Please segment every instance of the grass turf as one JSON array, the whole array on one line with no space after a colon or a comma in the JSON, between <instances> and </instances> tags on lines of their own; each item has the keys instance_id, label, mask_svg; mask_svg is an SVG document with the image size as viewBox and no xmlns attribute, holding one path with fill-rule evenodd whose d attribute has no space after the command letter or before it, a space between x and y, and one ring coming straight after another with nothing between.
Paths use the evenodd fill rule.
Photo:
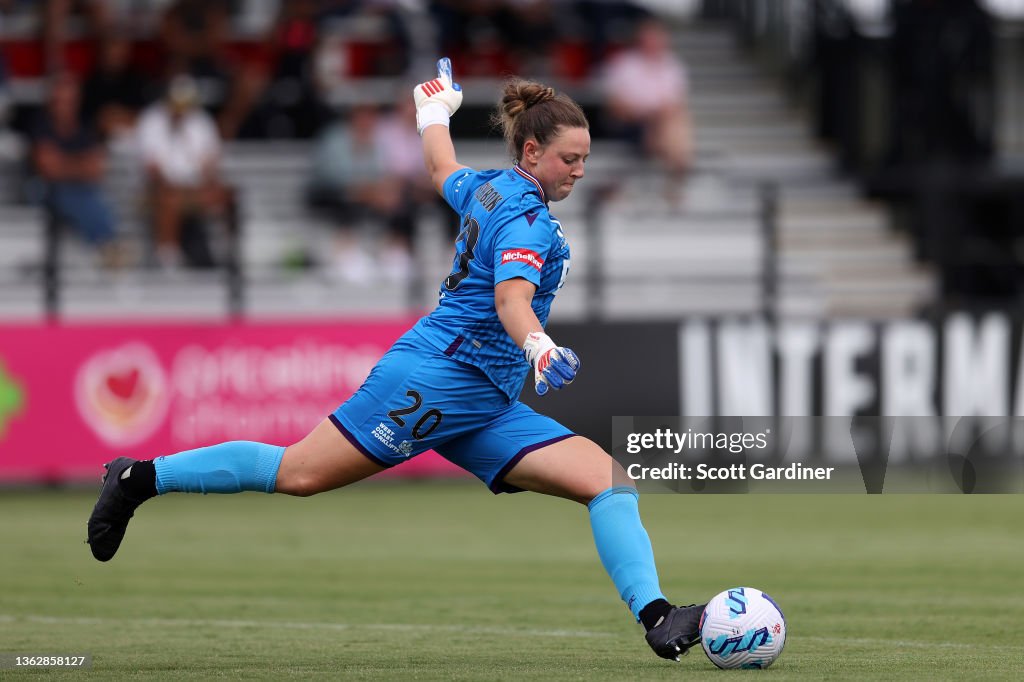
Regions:
<instances>
[{"instance_id":1,"label":"grass turf","mask_svg":"<svg viewBox=\"0 0 1024 682\"><path fill-rule=\"evenodd\" d=\"M365 679L715 679L766 675L773 679L1020 679L1024 674L1021 518L1024 496L709 496L645 495L641 510L655 546L664 589L672 600L703 600L728 587L747 583L771 593L786 613L790 635L782 658L767 671L718 671L698 648L676 665L651 654L596 558L584 509L571 503L529 494L494 498L478 484L370 484L308 499L252 494L206 497L171 495L142 507L118 556L106 565L93 560L83 540L93 492L0 492L0 652L93 654L92 671L58 671L59 677L212 679L352 678ZM0 677L32 677L43 670L4 671Z\"/></svg>"}]
</instances>

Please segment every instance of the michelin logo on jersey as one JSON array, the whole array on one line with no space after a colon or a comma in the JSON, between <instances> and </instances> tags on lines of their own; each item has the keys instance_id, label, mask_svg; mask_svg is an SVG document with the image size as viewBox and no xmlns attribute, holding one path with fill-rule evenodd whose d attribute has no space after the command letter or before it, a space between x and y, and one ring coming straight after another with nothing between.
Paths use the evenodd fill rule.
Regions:
<instances>
[{"instance_id":1,"label":"michelin logo on jersey","mask_svg":"<svg viewBox=\"0 0 1024 682\"><path fill-rule=\"evenodd\" d=\"M528 249L513 249L502 252L501 263L504 264L514 262L521 262L529 265L540 272L545 260L537 253Z\"/></svg>"}]
</instances>

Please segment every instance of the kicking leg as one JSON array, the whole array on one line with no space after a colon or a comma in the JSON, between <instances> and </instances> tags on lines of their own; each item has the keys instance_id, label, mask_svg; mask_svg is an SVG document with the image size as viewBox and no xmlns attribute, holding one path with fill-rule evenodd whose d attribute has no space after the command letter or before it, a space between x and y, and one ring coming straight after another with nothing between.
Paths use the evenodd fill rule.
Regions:
<instances>
[{"instance_id":1,"label":"kicking leg","mask_svg":"<svg viewBox=\"0 0 1024 682\"><path fill-rule=\"evenodd\" d=\"M225 493L255 491L305 496L341 487L367 477L384 469L364 455L328 420L324 420L308 436L288 448L247 441L234 441L144 461L120 457L107 464L100 495L88 523L88 541L95 559L108 562L117 551L136 508L149 498L172 492Z\"/></svg>"},{"instance_id":2,"label":"kicking leg","mask_svg":"<svg viewBox=\"0 0 1024 682\"><path fill-rule=\"evenodd\" d=\"M624 473L613 476L614 468L620 466L596 444L582 437L572 437L529 453L505 476L505 483L524 489L574 500L587 505L596 546L603 565L632 613L646 627L648 643L658 655L673 660L699 641L699 620L704 606L673 607L665 598L661 591L649 537L640 520L636 488L613 483L625 479Z\"/></svg>"},{"instance_id":3,"label":"kicking leg","mask_svg":"<svg viewBox=\"0 0 1024 682\"><path fill-rule=\"evenodd\" d=\"M277 475L275 492L298 496L309 496L349 485L386 469L367 457L329 420L325 419L305 438L285 450Z\"/></svg>"}]
</instances>

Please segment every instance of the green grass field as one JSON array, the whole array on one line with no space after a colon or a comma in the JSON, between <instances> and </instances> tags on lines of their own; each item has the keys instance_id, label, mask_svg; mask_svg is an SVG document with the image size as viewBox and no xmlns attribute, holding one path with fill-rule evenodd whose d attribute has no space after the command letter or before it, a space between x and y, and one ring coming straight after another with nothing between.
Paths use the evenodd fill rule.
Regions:
<instances>
[{"instance_id":1,"label":"green grass field","mask_svg":"<svg viewBox=\"0 0 1024 682\"><path fill-rule=\"evenodd\" d=\"M771 678L776 679L1021 679L1024 674L1024 543L1020 542L1023 496L712 496L646 495L641 506L670 599L703 600L728 587L746 583L770 592L786 613L790 636L781 659L768 671L718 671L698 648L677 665L652 655L596 559L585 510L569 502L527 494L494 498L479 484L368 484L305 500L249 493L238 496L170 496L147 503L133 521L119 555L107 565L94 561L83 543L93 492L0 493L0 652L92 654L92 671L64 671L61 677L227 679L578 679L582 680ZM26 678L44 671L6 671L0 677Z\"/></svg>"}]
</instances>

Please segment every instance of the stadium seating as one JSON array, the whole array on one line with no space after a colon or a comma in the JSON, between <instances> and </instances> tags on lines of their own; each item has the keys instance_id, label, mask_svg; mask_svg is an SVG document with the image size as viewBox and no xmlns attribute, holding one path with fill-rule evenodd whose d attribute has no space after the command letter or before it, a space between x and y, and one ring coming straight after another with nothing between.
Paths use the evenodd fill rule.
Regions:
<instances>
[{"instance_id":1,"label":"stadium seating","mask_svg":"<svg viewBox=\"0 0 1024 682\"><path fill-rule=\"evenodd\" d=\"M596 139L587 179L571 199L552 208L567 229L573 248L572 285L563 291L553 314L561 319L602 318L606 319L671 318L692 314L760 314L769 309L783 314L891 316L909 313L933 296L933 276L914 264L907 244L888 230L885 211L858 198L854 186L835 171L832 156L813 141L801 113L790 108L776 86L739 53L726 27L690 24L674 34L690 69L697 158L681 210L668 210L660 198L663 177L619 143ZM429 308L451 260L439 211L424 211L417 232L418 278L409 286L381 282L359 288L330 279L323 269L297 267L304 257L330 248L331 226L308 211L303 198L312 150L310 141L242 141L227 146L225 172L241 194L246 312L259 317L307 315L400 315ZM118 315L220 317L230 310L222 272L170 273L146 270L98 272L85 248L67 238L62 247L63 278L61 313L71 318ZM44 217L39 208L0 205L4 228L0 235L0 274L8 284L0 295L0 317L42 316L41 271ZM145 251L138 168L129 156L114 155L107 184L125 231L139 254ZM779 277L775 300L765 297L765 272L773 263L768 257L761 190L770 179L778 188L776 267ZM459 140L461 161L477 167L507 164L497 141ZM594 85L583 83L574 94L593 103ZM474 93L495 92L496 82L466 85Z\"/></svg>"}]
</instances>

